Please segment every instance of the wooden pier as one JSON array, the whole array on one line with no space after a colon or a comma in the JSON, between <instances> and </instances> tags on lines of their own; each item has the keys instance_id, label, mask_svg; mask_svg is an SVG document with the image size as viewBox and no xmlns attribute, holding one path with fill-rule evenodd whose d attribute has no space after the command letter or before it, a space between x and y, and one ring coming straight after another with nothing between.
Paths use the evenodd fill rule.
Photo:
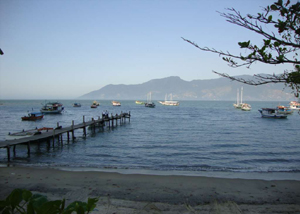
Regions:
<instances>
[{"instance_id":1,"label":"wooden pier","mask_svg":"<svg viewBox=\"0 0 300 214\"><path fill-rule=\"evenodd\" d=\"M57 122L57 127L47 132L38 135L34 135L30 137L26 137L18 139L8 140L4 141L0 141L0 148L7 148L7 158L10 162L11 154L11 147L13 147L13 151L14 157L16 154L16 146L18 145L27 144L27 153L30 158L30 144L35 142L39 143L43 142L47 142L50 148L51 143L51 139L53 147L54 147L56 141L61 143L63 146L63 134L67 133L67 142L70 143L70 132L72 135L72 142L75 138L74 131L78 129L83 129L83 135L86 136L86 128L89 127L95 132L96 127L103 127L108 124L108 128L112 128L120 124L125 123L127 118L130 122L131 113L122 113L114 115L108 116L103 115L97 119L92 118L92 121L85 121L85 117L83 115L83 122L79 124L74 125L74 120L72 121L72 125L68 127L61 127Z\"/></svg>"}]
</instances>

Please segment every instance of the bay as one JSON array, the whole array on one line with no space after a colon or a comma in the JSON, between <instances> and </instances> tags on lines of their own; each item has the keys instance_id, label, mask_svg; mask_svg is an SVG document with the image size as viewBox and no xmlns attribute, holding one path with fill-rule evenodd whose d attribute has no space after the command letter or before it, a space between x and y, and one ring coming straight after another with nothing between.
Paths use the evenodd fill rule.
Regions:
<instances>
[{"instance_id":1,"label":"bay","mask_svg":"<svg viewBox=\"0 0 300 214\"><path fill-rule=\"evenodd\" d=\"M58 146L48 148L46 142L40 146L34 145L31 151L31 156L27 157L27 150L25 145L17 146L17 154L12 159L10 164L14 164L32 166L107 169L134 170L146 170L172 172L222 172L246 173L250 172L265 173L275 173L279 172L300 173L300 134L299 130L300 116L296 111L286 119L271 119L261 118L258 109L264 107L275 107L279 105L288 105L288 102L250 102L252 110L248 112L235 109L232 101L181 101L179 106L163 106L156 102L156 108L146 108L142 105L136 105L134 100L121 101L121 107L112 106L109 100L99 100L100 106L95 109L89 108L93 100L60 100L65 106L64 112L59 115L45 115L44 119L35 122L31 121L21 121L21 117L27 114L27 111L40 111L42 100L2 100L0 107L0 140L4 141L8 133L40 127L56 127L58 122L63 127L71 125L73 119L75 124L82 122L84 117L86 121L99 116L106 110L111 114L117 114L131 111L131 120L112 129L97 129L95 135L88 129L88 135L84 138L82 130L77 130L75 142L68 144L64 135L64 146ZM6 149L0 149L0 164L7 165ZM83 106L79 108L71 107L74 102L80 102Z\"/></svg>"}]
</instances>

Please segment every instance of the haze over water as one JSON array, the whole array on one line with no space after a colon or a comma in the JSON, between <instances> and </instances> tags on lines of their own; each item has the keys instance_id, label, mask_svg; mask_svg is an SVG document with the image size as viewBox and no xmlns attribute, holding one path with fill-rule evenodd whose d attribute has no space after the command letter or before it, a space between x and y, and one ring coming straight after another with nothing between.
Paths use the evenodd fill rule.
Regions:
<instances>
[{"instance_id":1,"label":"haze over water","mask_svg":"<svg viewBox=\"0 0 300 214\"><path fill-rule=\"evenodd\" d=\"M105 169L144 170L162 171L175 173L188 172L236 172L240 173L257 172L272 173L276 172L295 173L300 173L300 150L299 143L300 135L299 128L300 116L296 111L286 119L281 120L261 118L258 109L264 107L275 107L279 104L288 106L288 102L251 102L252 109L249 113L235 109L232 101L182 101L179 106L163 106L156 102L156 108L146 108L142 105L136 105L134 101L121 101L122 107L113 107L109 101L100 101L100 106L96 109L90 109L91 101L81 100L82 107L78 108L71 107L74 100L61 100L65 107L65 111L60 115L45 115L44 119L35 122L29 121L21 121L21 116L25 115L28 110L39 110L43 101L37 100L12 100L8 101L1 101L0 110L0 141L4 140L8 132L14 132L39 127L56 127L58 121L63 127L71 125L73 119L76 124L82 122L84 114L86 120L100 116L103 110L107 110L111 113L131 112L131 121L109 130L108 127L96 130L96 134L92 134L88 129L88 136L84 139L82 130L75 131L76 139L74 143L67 144L64 134L64 147L47 148L47 143L42 143L39 149L35 144L31 150L31 156L27 158L27 151L26 146L17 146L16 156L12 158L11 164L17 164L33 166L66 167ZM7 158L6 149L0 149L0 163L6 164Z\"/></svg>"}]
</instances>

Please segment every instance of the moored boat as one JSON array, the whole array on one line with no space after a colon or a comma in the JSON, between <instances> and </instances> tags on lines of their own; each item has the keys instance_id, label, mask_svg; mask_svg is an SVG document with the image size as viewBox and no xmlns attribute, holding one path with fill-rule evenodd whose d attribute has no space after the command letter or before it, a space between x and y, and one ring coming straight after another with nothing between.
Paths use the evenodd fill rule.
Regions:
<instances>
[{"instance_id":1,"label":"moored boat","mask_svg":"<svg viewBox=\"0 0 300 214\"><path fill-rule=\"evenodd\" d=\"M100 103L96 101L93 101L92 105L100 106Z\"/></svg>"},{"instance_id":2,"label":"moored boat","mask_svg":"<svg viewBox=\"0 0 300 214\"><path fill-rule=\"evenodd\" d=\"M117 101L111 101L112 105L115 106L121 106L121 103Z\"/></svg>"},{"instance_id":3,"label":"moored boat","mask_svg":"<svg viewBox=\"0 0 300 214\"><path fill-rule=\"evenodd\" d=\"M292 114L293 112L294 111L290 108L283 106L277 106L278 112L278 113L283 114Z\"/></svg>"},{"instance_id":4,"label":"moored boat","mask_svg":"<svg viewBox=\"0 0 300 214\"><path fill-rule=\"evenodd\" d=\"M29 115L21 117L22 120L31 121L33 121L38 120L43 118L45 116L40 112L33 112L29 113L27 114Z\"/></svg>"},{"instance_id":5,"label":"moored boat","mask_svg":"<svg viewBox=\"0 0 300 214\"><path fill-rule=\"evenodd\" d=\"M285 114L281 114L279 113L277 108L264 108L257 110L262 114L260 115L264 118L269 118L282 119L287 118L287 115Z\"/></svg>"},{"instance_id":6,"label":"moored boat","mask_svg":"<svg viewBox=\"0 0 300 214\"><path fill-rule=\"evenodd\" d=\"M290 109L296 110L300 110L300 103L296 101L291 101L289 105L290 105Z\"/></svg>"},{"instance_id":7,"label":"moored boat","mask_svg":"<svg viewBox=\"0 0 300 214\"><path fill-rule=\"evenodd\" d=\"M38 129L39 128L28 130L24 130L20 132L13 133L9 133L6 138L7 140L18 139L22 138L29 137L36 135L39 135L47 132L53 130L53 128L43 127Z\"/></svg>"},{"instance_id":8,"label":"moored boat","mask_svg":"<svg viewBox=\"0 0 300 214\"><path fill-rule=\"evenodd\" d=\"M79 103L73 103L73 107L81 107L81 104Z\"/></svg>"},{"instance_id":9,"label":"moored boat","mask_svg":"<svg viewBox=\"0 0 300 214\"><path fill-rule=\"evenodd\" d=\"M135 101L135 103L139 105L143 105L145 103L141 101Z\"/></svg>"},{"instance_id":10,"label":"moored boat","mask_svg":"<svg viewBox=\"0 0 300 214\"><path fill-rule=\"evenodd\" d=\"M97 105L96 104L92 104L91 107L92 108L97 108Z\"/></svg>"},{"instance_id":11,"label":"moored boat","mask_svg":"<svg viewBox=\"0 0 300 214\"><path fill-rule=\"evenodd\" d=\"M152 93L151 92L147 94L147 102L145 103L145 107L155 108L153 107L155 107L155 103L153 101L152 103L151 97Z\"/></svg>"},{"instance_id":12,"label":"moored boat","mask_svg":"<svg viewBox=\"0 0 300 214\"><path fill-rule=\"evenodd\" d=\"M46 103L41 109L40 112L48 114L57 114L61 113L64 109L63 105L61 103L57 102L50 102Z\"/></svg>"},{"instance_id":13,"label":"moored boat","mask_svg":"<svg viewBox=\"0 0 300 214\"><path fill-rule=\"evenodd\" d=\"M168 95L166 93L165 97L165 101L159 101L160 104L168 106L179 106L179 102L177 101L173 101L172 94L170 94L170 100L167 100Z\"/></svg>"},{"instance_id":14,"label":"moored boat","mask_svg":"<svg viewBox=\"0 0 300 214\"><path fill-rule=\"evenodd\" d=\"M246 111L250 111L251 109L251 105L246 103L243 103L241 107L241 110Z\"/></svg>"}]
</instances>

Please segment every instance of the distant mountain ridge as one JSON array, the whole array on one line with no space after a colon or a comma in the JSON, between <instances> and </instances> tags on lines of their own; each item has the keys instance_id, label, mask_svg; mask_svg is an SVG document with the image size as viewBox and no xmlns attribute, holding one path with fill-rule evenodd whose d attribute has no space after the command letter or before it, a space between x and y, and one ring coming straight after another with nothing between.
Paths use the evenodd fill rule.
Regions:
<instances>
[{"instance_id":1,"label":"distant mountain ridge","mask_svg":"<svg viewBox=\"0 0 300 214\"><path fill-rule=\"evenodd\" d=\"M110 84L99 89L83 95L78 98L83 99L105 99L128 100L146 100L147 94L151 91L153 100L164 100L166 94L172 93L174 100L236 100L237 94L237 89L243 88L244 90L243 99L249 101L289 101L295 99L289 88L285 88L284 84L269 84L258 86L251 86L234 81L221 77L221 78L205 80L198 80L186 81L177 76L171 76L164 78L151 80L142 84L128 85L120 84L116 85ZM247 79L252 79L253 77L249 75L244 75L236 77L240 78Z\"/></svg>"}]
</instances>

